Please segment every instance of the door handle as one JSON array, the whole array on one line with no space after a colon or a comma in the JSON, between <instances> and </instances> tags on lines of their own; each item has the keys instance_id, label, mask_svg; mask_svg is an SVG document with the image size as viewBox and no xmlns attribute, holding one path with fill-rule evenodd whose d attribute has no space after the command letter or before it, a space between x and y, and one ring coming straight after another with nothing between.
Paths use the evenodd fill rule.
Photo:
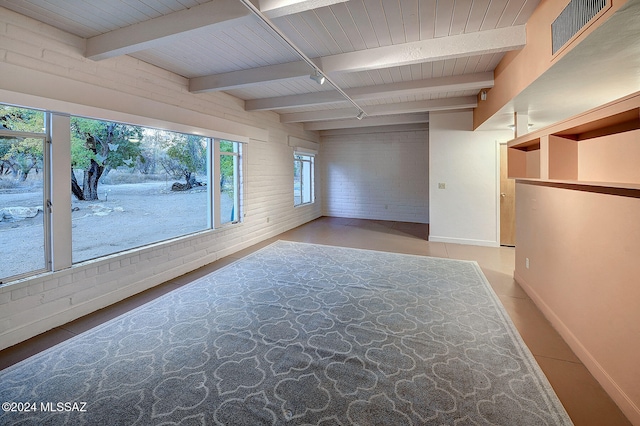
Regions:
<instances>
[{"instance_id":1,"label":"door handle","mask_svg":"<svg viewBox=\"0 0 640 426\"><path fill-rule=\"evenodd\" d=\"M506 197L506 193L502 193L499 195L503 198Z\"/></svg>"}]
</instances>

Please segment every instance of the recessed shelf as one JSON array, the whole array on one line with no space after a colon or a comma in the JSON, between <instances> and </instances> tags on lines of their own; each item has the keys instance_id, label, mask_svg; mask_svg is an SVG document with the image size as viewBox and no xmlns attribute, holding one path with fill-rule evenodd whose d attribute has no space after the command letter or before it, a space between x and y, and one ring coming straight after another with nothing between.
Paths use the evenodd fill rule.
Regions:
<instances>
[{"instance_id":1,"label":"recessed shelf","mask_svg":"<svg viewBox=\"0 0 640 426\"><path fill-rule=\"evenodd\" d=\"M540 138L536 138L522 143L516 146L511 147L511 148L516 149L523 151L531 151L540 149Z\"/></svg>"},{"instance_id":2,"label":"recessed shelf","mask_svg":"<svg viewBox=\"0 0 640 426\"><path fill-rule=\"evenodd\" d=\"M554 184L579 185L602 188L640 190L640 91L626 97L547 127L516 138L508 143L509 177L534 182L549 182Z\"/></svg>"},{"instance_id":3,"label":"recessed shelf","mask_svg":"<svg viewBox=\"0 0 640 426\"><path fill-rule=\"evenodd\" d=\"M639 129L640 129L640 108L633 108L633 109L571 128L552 134L559 136L578 141Z\"/></svg>"}]
</instances>

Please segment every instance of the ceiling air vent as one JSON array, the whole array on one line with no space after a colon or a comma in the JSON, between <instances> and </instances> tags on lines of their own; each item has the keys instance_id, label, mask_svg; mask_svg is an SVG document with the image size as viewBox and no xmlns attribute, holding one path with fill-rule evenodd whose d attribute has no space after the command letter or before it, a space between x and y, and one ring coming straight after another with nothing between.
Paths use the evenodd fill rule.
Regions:
<instances>
[{"instance_id":1,"label":"ceiling air vent","mask_svg":"<svg viewBox=\"0 0 640 426\"><path fill-rule=\"evenodd\" d=\"M552 24L552 44L553 54L557 53L566 44L579 32L600 12L608 6L610 6L610 0L571 0L569 3Z\"/></svg>"}]
</instances>

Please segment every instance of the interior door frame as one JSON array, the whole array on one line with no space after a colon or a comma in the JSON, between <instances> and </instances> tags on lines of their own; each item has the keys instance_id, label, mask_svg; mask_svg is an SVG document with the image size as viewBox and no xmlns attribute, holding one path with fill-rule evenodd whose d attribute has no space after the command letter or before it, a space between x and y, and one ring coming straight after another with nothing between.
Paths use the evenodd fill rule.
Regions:
<instances>
[{"instance_id":1,"label":"interior door frame","mask_svg":"<svg viewBox=\"0 0 640 426\"><path fill-rule=\"evenodd\" d=\"M501 210L502 202L501 191L502 193L501 182L501 150L502 146L506 146L508 141L496 141L497 157L497 161L498 165L497 170L497 226L497 233L498 237L497 241L499 246L510 247L515 247L515 206L513 214L514 226L514 238L513 245L502 245L502 231L501 227L502 219L502 214ZM515 186L514 188L514 207L515 205Z\"/></svg>"}]
</instances>

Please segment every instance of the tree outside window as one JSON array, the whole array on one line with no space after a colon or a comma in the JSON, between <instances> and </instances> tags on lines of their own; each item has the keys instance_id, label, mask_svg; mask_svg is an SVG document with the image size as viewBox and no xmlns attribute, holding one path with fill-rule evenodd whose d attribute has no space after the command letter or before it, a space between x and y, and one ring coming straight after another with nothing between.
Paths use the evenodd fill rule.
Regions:
<instances>
[{"instance_id":1,"label":"tree outside window","mask_svg":"<svg viewBox=\"0 0 640 426\"><path fill-rule=\"evenodd\" d=\"M16 278L32 273L47 270L49 265L46 247L48 243L46 228L48 216L45 199L47 194L44 176L48 168L45 157L45 113L41 111L4 105L0 105L0 244L2 255L0 259L0 283L11 277Z\"/></svg>"},{"instance_id":2,"label":"tree outside window","mask_svg":"<svg viewBox=\"0 0 640 426\"><path fill-rule=\"evenodd\" d=\"M0 283L49 270L51 266L51 251L69 250L73 264L238 222L242 219L242 143L110 121L75 116L67 117L70 133L55 134L48 124L51 113L0 104L0 245L3 249L0 258ZM51 232L51 205L60 210L68 208L56 202L56 194L50 194L50 176L57 177L56 165L49 167L49 149L70 135L70 149L71 177L68 188L71 193L71 246L64 240L64 247L57 245L54 237L65 229Z\"/></svg>"},{"instance_id":3,"label":"tree outside window","mask_svg":"<svg viewBox=\"0 0 640 426\"><path fill-rule=\"evenodd\" d=\"M71 117L72 192L75 197L72 203L72 258L75 263L205 230L210 228L210 196L207 160L211 138L108 121L77 117Z\"/></svg>"}]
</instances>

